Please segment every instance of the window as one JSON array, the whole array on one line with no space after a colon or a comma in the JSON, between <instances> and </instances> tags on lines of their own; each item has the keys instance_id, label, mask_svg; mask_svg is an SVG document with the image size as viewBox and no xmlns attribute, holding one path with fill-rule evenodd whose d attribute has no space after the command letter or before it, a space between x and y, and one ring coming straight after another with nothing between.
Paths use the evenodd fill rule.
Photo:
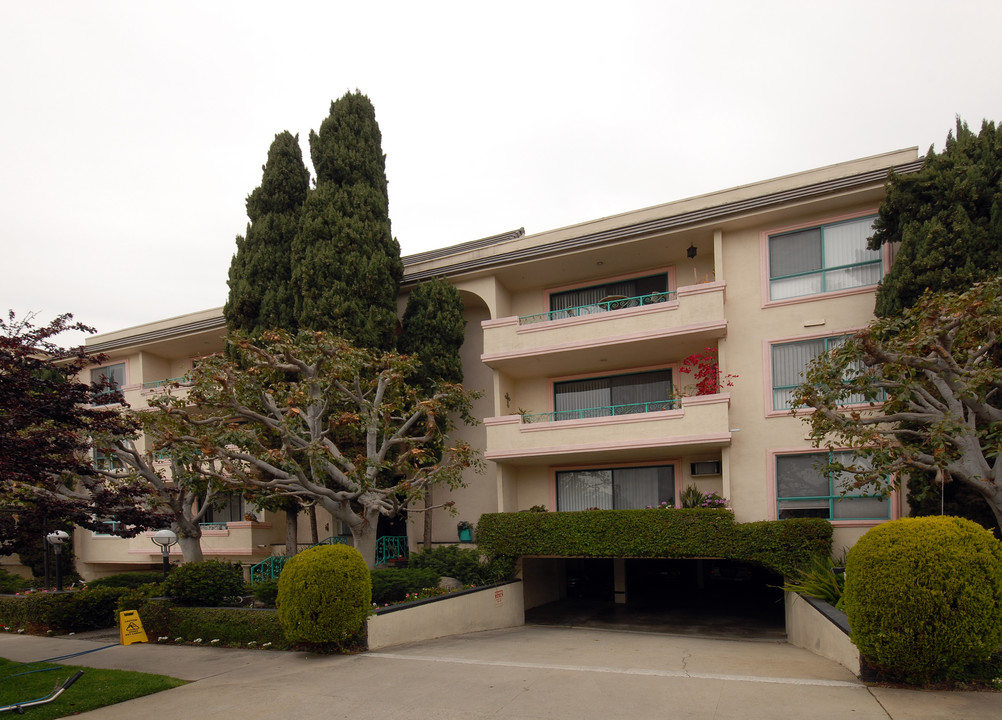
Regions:
<instances>
[{"instance_id":1,"label":"window","mask_svg":"<svg viewBox=\"0 0 1002 720\"><path fill-rule=\"evenodd\" d=\"M805 453L776 456L777 517L781 519L815 517L833 520L885 520L890 518L890 498L860 495L852 492L852 475L838 475L824 471L830 458L846 464L862 461L851 452L831 453Z\"/></svg>"},{"instance_id":2,"label":"window","mask_svg":"<svg viewBox=\"0 0 1002 720\"><path fill-rule=\"evenodd\" d=\"M92 537L120 537L114 534L124 525L120 521L112 520L102 520L101 522L109 527L109 532L101 532L96 530L92 531Z\"/></svg>"},{"instance_id":3,"label":"window","mask_svg":"<svg viewBox=\"0 0 1002 720\"><path fill-rule=\"evenodd\" d=\"M556 472L557 510L562 511L577 511L595 508L602 509L633 509L653 507L664 501L675 502L675 488L674 465L564 471Z\"/></svg>"},{"instance_id":4,"label":"window","mask_svg":"<svg viewBox=\"0 0 1002 720\"><path fill-rule=\"evenodd\" d=\"M873 230L872 225L875 215L769 236L768 241L770 300L777 300L874 285L882 278L881 251L867 249L867 241Z\"/></svg>"},{"instance_id":5,"label":"window","mask_svg":"<svg viewBox=\"0 0 1002 720\"><path fill-rule=\"evenodd\" d=\"M125 384L125 363L110 365L91 369L91 384L96 390L94 405L103 405L121 402L120 388Z\"/></svg>"},{"instance_id":6,"label":"window","mask_svg":"<svg viewBox=\"0 0 1002 720\"><path fill-rule=\"evenodd\" d=\"M225 493L216 497L204 516L200 524L204 526L209 525L225 527L227 522L240 521L244 519L244 499L240 493Z\"/></svg>"},{"instance_id":7,"label":"window","mask_svg":"<svg viewBox=\"0 0 1002 720\"><path fill-rule=\"evenodd\" d=\"M850 337L848 334L772 345L772 370L773 410L791 409L794 391L802 383L809 364L820 355L831 351ZM855 394L848 397L846 404L862 403L866 401L863 395Z\"/></svg>"},{"instance_id":8,"label":"window","mask_svg":"<svg viewBox=\"0 0 1002 720\"><path fill-rule=\"evenodd\" d=\"M655 275L630 279L551 294L550 299L551 316L555 315L554 311L566 310L572 308L577 310L578 314L590 312L601 312L609 310L668 301L668 274L662 273ZM569 311L566 316L575 314Z\"/></svg>"},{"instance_id":9,"label":"window","mask_svg":"<svg viewBox=\"0 0 1002 720\"><path fill-rule=\"evenodd\" d=\"M107 454L103 453L95 449L93 452L93 458L92 462L94 467L99 470L110 471L125 469L125 464L115 453Z\"/></svg>"},{"instance_id":10,"label":"window","mask_svg":"<svg viewBox=\"0 0 1002 720\"><path fill-rule=\"evenodd\" d=\"M651 372L560 382L554 384L554 421L662 411L673 408L671 370L660 370Z\"/></svg>"}]
</instances>

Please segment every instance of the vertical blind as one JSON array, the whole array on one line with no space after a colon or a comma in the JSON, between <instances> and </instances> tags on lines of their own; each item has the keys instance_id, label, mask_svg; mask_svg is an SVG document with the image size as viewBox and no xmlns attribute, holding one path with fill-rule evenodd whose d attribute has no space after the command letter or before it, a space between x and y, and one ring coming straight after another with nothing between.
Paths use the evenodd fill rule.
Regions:
<instances>
[{"instance_id":1,"label":"vertical blind","mask_svg":"<svg viewBox=\"0 0 1002 720\"><path fill-rule=\"evenodd\" d=\"M648 372L555 383L554 388L554 400L555 420L561 420L658 411L670 409L671 405L672 378L670 369Z\"/></svg>"},{"instance_id":2,"label":"vertical blind","mask_svg":"<svg viewBox=\"0 0 1002 720\"><path fill-rule=\"evenodd\" d=\"M564 471L556 473L557 509L561 511L576 511L594 508L605 509L638 509L655 506L664 501L675 501L674 465L660 466Z\"/></svg>"}]
</instances>

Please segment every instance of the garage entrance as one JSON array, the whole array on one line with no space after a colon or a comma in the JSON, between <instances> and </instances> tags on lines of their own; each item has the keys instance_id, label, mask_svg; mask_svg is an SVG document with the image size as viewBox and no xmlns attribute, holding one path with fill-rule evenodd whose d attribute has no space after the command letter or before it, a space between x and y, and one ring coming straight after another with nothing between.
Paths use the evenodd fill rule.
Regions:
<instances>
[{"instance_id":1,"label":"garage entrance","mask_svg":"<svg viewBox=\"0 0 1002 720\"><path fill-rule=\"evenodd\" d=\"M526 600L526 622L530 624L611 627L677 634L770 639L785 639L785 621L782 577L759 566L721 559L603 559L581 558L522 558Z\"/></svg>"}]
</instances>

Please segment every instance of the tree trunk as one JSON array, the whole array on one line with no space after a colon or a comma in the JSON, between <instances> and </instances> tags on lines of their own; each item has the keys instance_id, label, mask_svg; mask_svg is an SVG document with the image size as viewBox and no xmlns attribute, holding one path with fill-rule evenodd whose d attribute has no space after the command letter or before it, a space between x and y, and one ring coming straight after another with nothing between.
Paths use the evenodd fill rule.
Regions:
<instances>
[{"instance_id":1,"label":"tree trunk","mask_svg":"<svg viewBox=\"0 0 1002 720\"><path fill-rule=\"evenodd\" d=\"M183 535L178 532L178 545L181 551L184 563L195 562L200 562L204 559L200 544L200 537L193 537L188 534Z\"/></svg>"},{"instance_id":2,"label":"tree trunk","mask_svg":"<svg viewBox=\"0 0 1002 720\"><path fill-rule=\"evenodd\" d=\"M200 544L202 533L201 527L197 521L191 517L189 512L186 516L183 512L181 517L176 517L171 529L175 532L178 538L178 545L182 553L182 562L199 562L204 559Z\"/></svg>"},{"instance_id":3,"label":"tree trunk","mask_svg":"<svg viewBox=\"0 0 1002 720\"><path fill-rule=\"evenodd\" d=\"M427 493L425 499L424 525L423 532L423 546L425 550L429 550L432 545L432 533L433 529L432 512L431 508L433 504L432 491L432 487L428 485Z\"/></svg>"},{"instance_id":4,"label":"tree trunk","mask_svg":"<svg viewBox=\"0 0 1002 720\"><path fill-rule=\"evenodd\" d=\"M291 557L297 553L298 535L298 519L299 509L297 504L289 503L286 507L286 555Z\"/></svg>"},{"instance_id":5,"label":"tree trunk","mask_svg":"<svg viewBox=\"0 0 1002 720\"><path fill-rule=\"evenodd\" d=\"M358 528L352 527L352 533L355 547L362 556L370 570L375 569L376 558L377 530L375 524L368 524Z\"/></svg>"},{"instance_id":6,"label":"tree trunk","mask_svg":"<svg viewBox=\"0 0 1002 720\"><path fill-rule=\"evenodd\" d=\"M317 514L316 505L314 504L309 506L309 514L312 544L316 545L320 542L318 530Z\"/></svg>"}]
</instances>

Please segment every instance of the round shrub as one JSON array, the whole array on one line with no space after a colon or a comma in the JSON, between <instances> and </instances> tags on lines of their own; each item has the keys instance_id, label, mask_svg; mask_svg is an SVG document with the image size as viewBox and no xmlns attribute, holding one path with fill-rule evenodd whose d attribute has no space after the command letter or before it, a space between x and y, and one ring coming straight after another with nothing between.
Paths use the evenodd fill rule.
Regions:
<instances>
[{"instance_id":1,"label":"round shrub","mask_svg":"<svg viewBox=\"0 0 1002 720\"><path fill-rule=\"evenodd\" d=\"M887 523L869 530L847 554L844 605L850 625L852 639L865 660L887 678L912 683L964 679L966 667L988 657L1002 645L1002 544L986 530L965 518L947 517L908 518Z\"/></svg>"},{"instance_id":2,"label":"round shrub","mask_svg":"<svg viewBox=\"0 0 1002 720\"><path fill-rule=\"evenodd\" d=\"M371 581L369 571L360 553L353 547L338 544L314 546L296 555L285 564L279 580L277 601L280 622L289 641L324 644L345 642L360 633L371 608Z\"/></svg>"},{"instance_id":3,"label":"round shrub","mask_svg":"<svg viewBox=\"0 0 1002 720\"><path fill-rule=\"evenodd\" d=\"M163 591L178 605L212 607L234 604L243 593L244 589L243 573L239 565L216 560L184 563L172 571L163 584Z\"/></svg>"}]
</instances>

